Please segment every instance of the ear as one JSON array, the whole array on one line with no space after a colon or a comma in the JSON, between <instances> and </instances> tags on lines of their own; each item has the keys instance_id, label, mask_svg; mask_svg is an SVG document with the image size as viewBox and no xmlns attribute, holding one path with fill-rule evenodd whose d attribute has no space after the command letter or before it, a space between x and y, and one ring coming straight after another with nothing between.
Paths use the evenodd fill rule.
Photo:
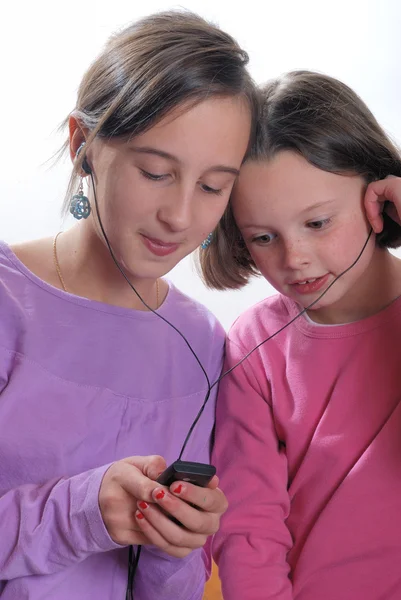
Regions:
<instances>
[{"instance_id":1,"label":"ear","mask_svg":"<svg viewBox=\"0 0 401 600\"><path fill-rule=\"evenodd\" d=\"M68 126L69 128L69 146L70 156L73 163L75 160L77 151L81 144L86 141L89 133L89 130L83 126L74 113L72 113L69 118Z\"/></svg>"}]
</instances>

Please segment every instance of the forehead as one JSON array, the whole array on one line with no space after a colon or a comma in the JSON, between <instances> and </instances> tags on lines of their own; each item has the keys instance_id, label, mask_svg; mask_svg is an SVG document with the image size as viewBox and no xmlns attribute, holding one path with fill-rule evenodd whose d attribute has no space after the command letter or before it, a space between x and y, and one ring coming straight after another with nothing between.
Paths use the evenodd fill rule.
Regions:
<instances>
[{"instance_id":1,"label":"forehead","mask_svg":"<svg viewBox=\"0 0 401 600\"><path fill-rule=\"evenodd\" d=\"M189 156L205 151L212 157L217 157L223 153L234 160L238 160L238 155L241 154L241 162L249 141L251 122L251 112L247 100L239 95L231 97L214 97L200 102L180 105L172 110L152 127L143 133L132 139L133 143L153 145L172 153Z\"/></svg>"},{"instance_id":2,"label":"forehead","mask_svg":"<svg viewBox=\"0 0 401 600\"><path fill-rule=\"evenodd\" d=\"M236 215L255 212L262 210L267 211L292 213L301 211L314 204L337 198L345 198L357 193L359 198L361 188L364 184L362 177L351 175L342 175L325 171L310 164L300 155L291 151L283 151L278 153L271 160L254 161L247 162L242 168L232 196L233 209Z\"/></svg>"}]
</instances>

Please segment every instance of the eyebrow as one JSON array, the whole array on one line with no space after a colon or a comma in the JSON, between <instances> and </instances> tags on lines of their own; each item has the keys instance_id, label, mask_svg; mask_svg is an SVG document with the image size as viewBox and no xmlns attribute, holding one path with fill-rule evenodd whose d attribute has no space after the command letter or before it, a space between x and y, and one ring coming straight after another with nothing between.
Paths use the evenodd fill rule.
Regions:
<instances>
[{"instance_id":1,"label":"eyebrow","mask_svg":"<svg viewBox=\"0 0 401 600\"><path fill-rule=\"evenodd\" d=\"M158 156L165 159L170 160L178 164L182 163L179 158L169 153L159 149L151 147L143 146L136 146L132 148L135 153L142 154L146 154ZM206 170L209 172L226 172L238 176L240 171L234 167L226 165L215 165Z\"/></svg>"},{"instance_id":2,"label":"eyebrow","mask_svg":"<svg viewBox=\"0 0 401 600\"><path fill-rule=\"evenodd\" d=\"M304 214L309 212L315 209L323 207L327 205L329 205L336 202L336 199L332 198L332 199L316 203L302 210L300 214Z\"/></svg>"}]
</instances>

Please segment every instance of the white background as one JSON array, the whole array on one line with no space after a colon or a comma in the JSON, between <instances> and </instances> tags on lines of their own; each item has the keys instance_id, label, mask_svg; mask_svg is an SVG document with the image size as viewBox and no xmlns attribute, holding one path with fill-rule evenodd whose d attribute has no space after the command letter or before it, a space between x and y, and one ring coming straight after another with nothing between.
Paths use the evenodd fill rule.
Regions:
<instances>
[{"instance_id":1,"label":"white background","mask_svg":"<svg viewBox=\"0 0 401 600\"><path fill-rule=\"evenodd\" d=\"M257 82L262 82L285 71L300 68L315 69L340 78L359 93L394 140L401 142L401 0L337 0L331 3L321 0L283 0L275 2L264 0L241 2L214 0L188 0L180 5L164 1L114 0L24 1L5 2L0 15L1 94L0 197L0 238L10 243L55 234L61 227L60 211L70 167L67 161L52 167L46 162L61 145L64 138L56 128L74 107L76 90L84 71L113 31L140 17L155 11L183 7L194 11L220 25L235 37L250 55L250 70ZM241 311L273 291L265 281L259 279L240 292L211 292L203 287L189 258L172 271L171 278L184 291L196 297L210 308L227 328Z\"/></svg>"}]
</instances>

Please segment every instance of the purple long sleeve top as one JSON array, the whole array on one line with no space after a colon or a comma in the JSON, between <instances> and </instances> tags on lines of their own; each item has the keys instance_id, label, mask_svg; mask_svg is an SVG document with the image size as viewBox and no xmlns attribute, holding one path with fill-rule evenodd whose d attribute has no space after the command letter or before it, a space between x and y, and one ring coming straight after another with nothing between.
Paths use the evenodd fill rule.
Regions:
<instances>
[{"instance_id":1,"label":"purple long sleeve top","mask_svg":"<svg viewBox=\"0 0 401 600\"><path fill-rule=\"evenodd\" d=\"M186 434L202 403L207 388L205 378L191 353L179 335L153 313L112 306L62 292L39 279L22 264L6 244L0 243L0 596L2 600L125 600L128 550L113 542L104 526L98 504L98 493L103 476L110 463L131 455L161 454L169 463L176 459ZM136 577L135 600L198 600L202 597L205 578L205 558L203 550L194 551L184 559L173 558L151 546L144 546ZM170 284L169 292L159 311L187 336L212 381L218 377L221 366L225 332L206 308L183 294ZM184 459L208 462L215 401L214 392L187 446Z\"/></svg>"}]
</instances>

